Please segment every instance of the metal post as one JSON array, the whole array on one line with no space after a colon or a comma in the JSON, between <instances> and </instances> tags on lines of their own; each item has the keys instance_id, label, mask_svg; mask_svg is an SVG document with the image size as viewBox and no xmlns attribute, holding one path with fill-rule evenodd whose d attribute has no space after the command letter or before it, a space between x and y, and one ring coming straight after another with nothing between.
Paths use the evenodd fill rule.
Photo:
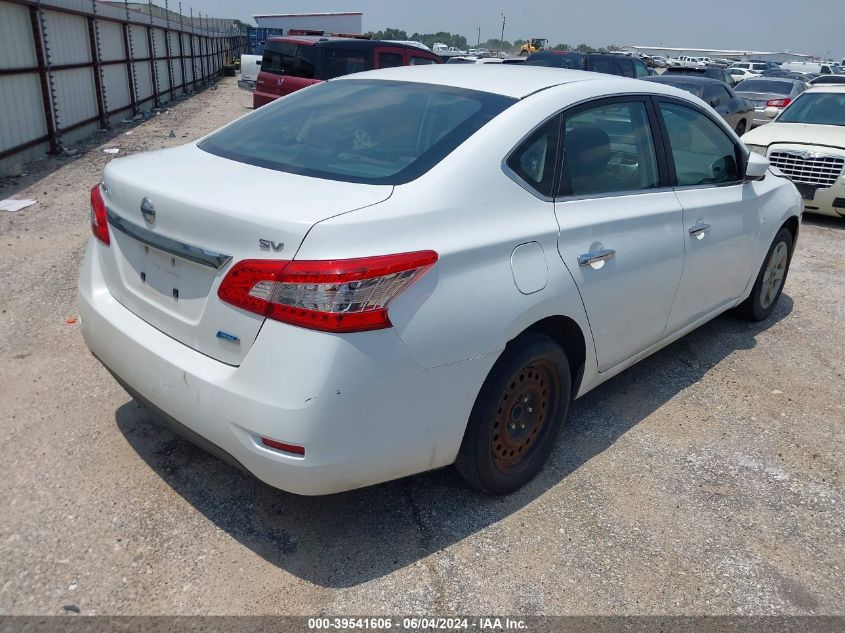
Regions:
<instances>
[{"instance_id":1,"label":"metal post","mask_svg":"<svg viewBox=\"0 0 845 633\"><path fill-rule=\"evenodd\" d=\"M132 32L128 4L128 0L125 0L125 8L126 22L123 26L125 56L127 65L127 76L129 85L130 99L130 103L133 116L138 114L139 107L136 70L134 60L134 49Z\"/></svg>"},{"instance_id":2,"label":"metal post","mask_svg":"<svg viewBox=\"0 0 845 633\"><path fill-rule=\"evenodd\" d=\"M165 0L165 17L166 27L164 32L165 36L165 51L167 59L167 66L169 86L169 92L170 100L174 99L174 86L172 60L171 52L170 39L169 16L169 11L168 0Z\"/></svg>"},{"instance_id":3,"label":"metal post","mask_svg":"<svg viewBox=\"0 0 845 633\"><path fill-rule=\"evenodd\" d=\"M502 13L502 27L499 48L499 57L501 57L501 53L503 49L504 37L505 25L506 21L506 17L504 13Z\"/></svg>"},{"instance_id":4,"label":"metal post","mask_svg":"<svg viewBox=\"0 0 845 633\"><path fill-rule=\"evenodd\" d=\"M196 89L196 66L195 59L194 36L194 29L193 12L191 7L190 9L190 15L191 33L189 38L191 57L192 83L192 90Z\"/></svg>"},{"instance_id":5,"label":"metal post","mask_svg":"<svg viewBox=\"0 0 845 633\"><path fill-rule=\"evenodd\" d=\"M183 41L184 32L182 8L181 2L178 3L179 13L179 18L180 26L178 40L179 38L179 54L182 83L182 94L187 93L187 80L185 72L185 57Z\"/></svg>"},{"instance_id":6,"label":"metal post","mask_svg":"<svg viewBox=\"0 0 845 633\"><path fill-rule=\"evenodd\" d=\"M149 24L146 28L147 32L148 46L148 50L150 59L151 79L153 86L154 107L161 107L157 63L157 59L153 29L152 1L148 0L149 20Z\"/></svg>"},{"instance_id":7,"label":"metal post","mask_svg":"<svg viewBox=\"0 0 845 633\"><path fill-rule=\"evenodd\" d=\"M35 6L29 6L31 26L38 66L43 108L51 154L57 154L62 150L58 131L58 126L54 99L51 88L50 73L42 32L43 24L43 17L40 2Z\"/></svg>"}]
</instances>

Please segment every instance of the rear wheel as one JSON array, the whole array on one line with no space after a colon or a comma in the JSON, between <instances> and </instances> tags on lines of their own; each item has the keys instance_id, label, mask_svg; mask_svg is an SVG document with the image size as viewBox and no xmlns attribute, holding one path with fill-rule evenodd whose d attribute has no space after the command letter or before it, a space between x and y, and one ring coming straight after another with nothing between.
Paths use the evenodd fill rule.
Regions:
<instances>
[{"instance_id":1,"label":"rear wheel","mask_svg":"<svg viewBox=\"0 0 845 633\"><path fill-rule=\"evenodd\" d=\"M745 120L741 120L737 125L735 131L738 136L742 136L745 133L746 129L746 122Z\"/></svg>"},{"instance_id":2,"label":"rear wheel","mask_svg":"<svg viewBox=\"0 0 845 633\"><path fill-rule=\"evenodd\" d=\"M507 494L519 488L535 476L547 459L568 409L571 390L571 381L568 359L560 346L547 336L530 332L512 341L492 369L481 390L472 411L455 467L469 485L481 491L494 494Z\"/></svg>"},{"instance_id":3,"label":"rear wheel","mask_svg":"<svg viewBox=\"0 0 845 633\"><path fill-rule=\"evenodd\" d=\"M750 296L737 308L738 313L745 318L754 321L761 321L768 317L774 309L782 293L788 272L793 250L793 235L787 228L781 228L777 234L766 256L759 272Z\"/></svg>"}]
</instances>

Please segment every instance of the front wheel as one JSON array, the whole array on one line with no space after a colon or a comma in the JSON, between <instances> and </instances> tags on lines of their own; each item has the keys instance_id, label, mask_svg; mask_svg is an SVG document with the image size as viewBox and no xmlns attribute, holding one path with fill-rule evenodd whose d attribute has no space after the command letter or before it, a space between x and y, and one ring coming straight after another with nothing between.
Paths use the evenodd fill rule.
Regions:
<instances>
[{"instance_id":1,"label":"front wheel","mask_svg":"<svg viewBox=\"0 0 845 633\"><path fill-rule=\"evenodd\" d=\"M469 485L480 491L493 494L505 494L515 491L533 478L547 460L568 409L571 391L571 378L568 360L562 348L546 335L528 332L511 342L496 363L485 381L474 405L456 463L457 470Z\"/></svg>"},{"instance_id":2,"label":"front wheel","mask_svg":"<svg viewBox=\"0 0 845 633\"><path fill-rule=\"evenodd\" d=\"M791 232L785 228L781 228L772 243L759 272L750 296L737 307L738 314L749 320L758 321L766 319L774 309L781 295L786 280L793 251L794 240Z\"/></svg>"}]
</instances>

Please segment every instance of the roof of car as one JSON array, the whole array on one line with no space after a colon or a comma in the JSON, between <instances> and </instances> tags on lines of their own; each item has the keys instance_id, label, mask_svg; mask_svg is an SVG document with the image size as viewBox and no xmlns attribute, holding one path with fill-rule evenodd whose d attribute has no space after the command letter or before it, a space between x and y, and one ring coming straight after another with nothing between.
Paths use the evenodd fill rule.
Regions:
<instances>
[{"instance_id":1,"label":"roof of car","mask_svg":"<svg viewBox=\"0 0 845 633\"><path fill-rule=\"evenodd\" d=\"M635 79L602 73L536 66L501 64L435 64L406 67L398 67L357 73L340 77L336 80L375 79L427 83L492 93L519 99L544 89L573 82L596 81L618 84L620 91L642 91L644 86ZM651 92L677 94L676 89L651 82Z\"/></svg>"},{"instance_id":2,"label":"roof of car","mask_svg":"<svg viewBox=\"0 0 845 633\"><path fill-rule=\"evenodd\" d=\"M326 46L331 45L332 48L337 48L367 50L377 47L406 48L432 53L431 51L422 48L418 45L404 42L394 41L386 41L357 38L325 36L286 36L280 37L269 38L268 42L273 42L292 43L317 46Z\"/></svg>"},{"instance_id":3,"label":"roof of car","mask_svg":"<svg viewBox=\"0 0 845 633\"><path fill-rule=\"evenodd\" d=\"M804 93L817 93L821 92L834 93L845 93L845 84L812 84Z\"/></svg>"},{"instance_id":4,"label":"roof of car","mask_svg":"<svg viewBox=\"0 0 845 633\"><path fill-rule=\"evenodd\" d=\"M664 74L655 76L643 77L642 80L658 83L664 83L668 85L672 85L676 83L697 83L703 85L715 85L726 86L725 82L720 80L703 76L691 75L682 75Z\"/></svg>"}]
</instances>

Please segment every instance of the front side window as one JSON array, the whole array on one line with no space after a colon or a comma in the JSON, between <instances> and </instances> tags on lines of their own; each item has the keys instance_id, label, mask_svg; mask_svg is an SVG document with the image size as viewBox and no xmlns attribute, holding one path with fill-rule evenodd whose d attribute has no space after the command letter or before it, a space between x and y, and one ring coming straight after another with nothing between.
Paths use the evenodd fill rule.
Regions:
<instances>
[{"instance_id":1,"label":"front side window","mask_svg":"<svg viewBox=\"0 0 845 633\"><path fill-rule=\"evenodd\" d=\"M673 103L661 102L660 109L668 136L675 167L677 186L732 183L741 181L737 146L721 127L704 114L692 108Z\"/></svg>"},{"instance_id":2,"label":"front side window","mask_svg":"<svg viewBox=\"0 0 845 633\"><path fill-rule=\"evenodd\" d=\"M560 117L556 116L542 126L524 141L508 158L507 163L511 170L531 187L544 196L552 196L560 123Z\"/></svg>"},{"instance_id":3,"label":"front side window","mask_svg":"<svg viewBox=\"0 0 845 633\"><path fill-rule=\"evenodd\" d=\"M200 149L228 159L269 169L328 179L373 184L400 184L415 179L430 169L493 118L514 103L514 99L491 93L413 82L348 79L322 83L293 93L223 128L199 143Z\"/></svg>"},{"instance_id":4,"label":"front side window","mask_svg":"<svg viewBox=\"0 0 845 633\"><path fill-rule=\"evenodd\" d=\"M565 117L563 140L563 173L560 190L561 195L584 195L600 193L622 192L651 189L659 186L659 173L651 128L645 101L632 101L599 105Z\"/></svg>"}]
</instances>

